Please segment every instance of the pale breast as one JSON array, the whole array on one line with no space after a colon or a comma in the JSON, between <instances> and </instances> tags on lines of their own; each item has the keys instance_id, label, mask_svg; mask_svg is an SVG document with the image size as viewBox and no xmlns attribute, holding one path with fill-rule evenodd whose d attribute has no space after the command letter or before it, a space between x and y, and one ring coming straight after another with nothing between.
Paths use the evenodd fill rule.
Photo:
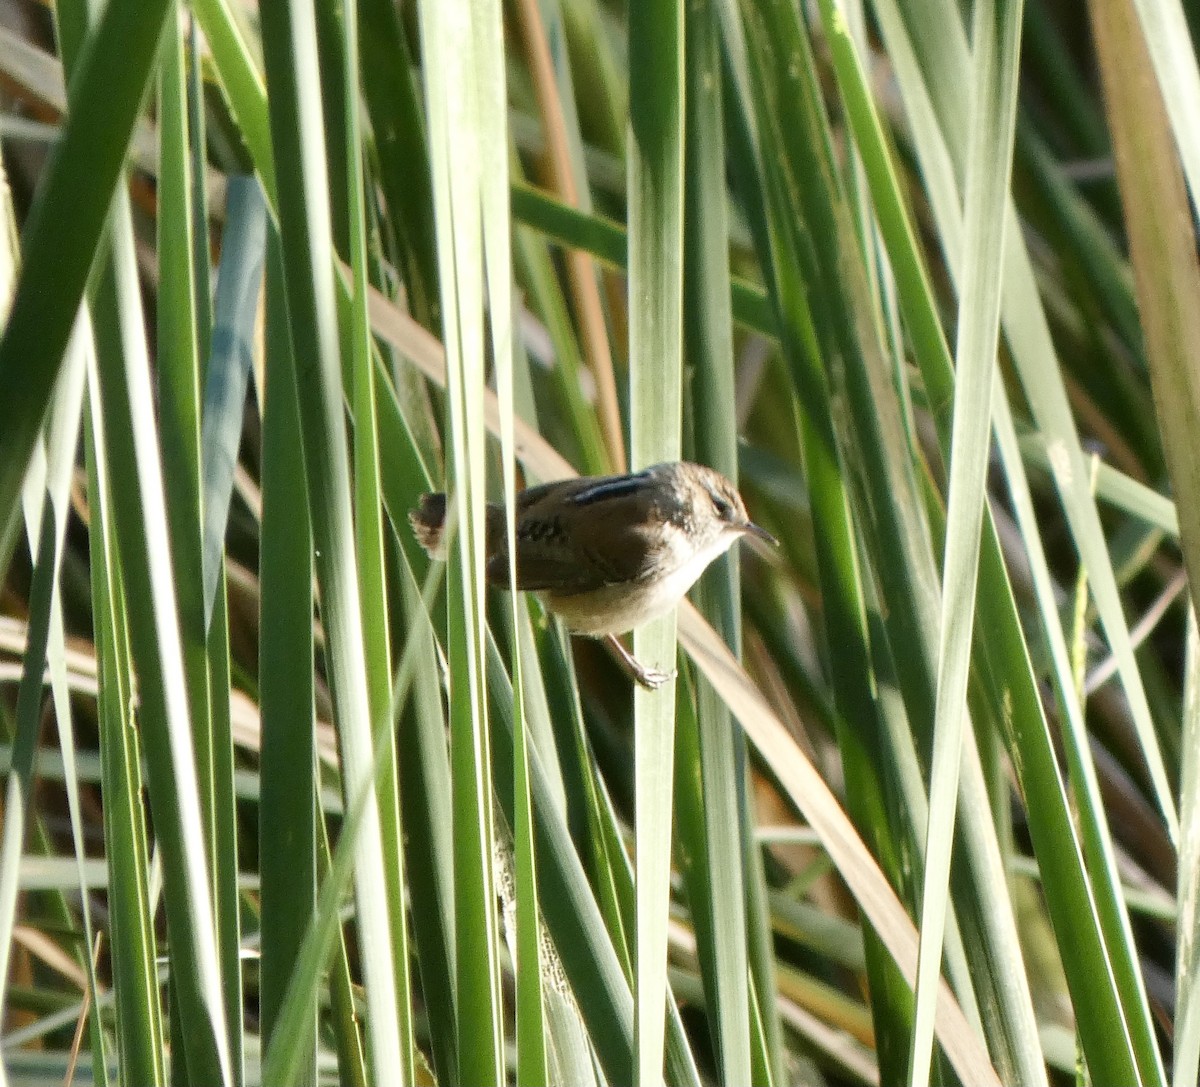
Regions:
<instances>
[{"instance_id":1,"label":"pale breast","mask_svg":"<svg viewBox=\"0 0 1200 1087\"><path fill-rule=\"evenodd\" d=\"M666 614L683 596L715 558L729 548L736 536L728 535L719 538L689 557L679 555L680 562L668 564L667 570L659 575L632 582L609 585L584 593L566 594L544 591L538 594L547 608L560 617L571 632L596 637L623 633Z\"/></svg>"}]
</instances>

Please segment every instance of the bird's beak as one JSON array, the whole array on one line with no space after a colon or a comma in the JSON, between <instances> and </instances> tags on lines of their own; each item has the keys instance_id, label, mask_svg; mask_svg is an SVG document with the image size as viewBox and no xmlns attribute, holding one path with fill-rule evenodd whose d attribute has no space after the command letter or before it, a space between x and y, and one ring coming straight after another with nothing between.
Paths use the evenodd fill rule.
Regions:
<instances>
[{"instance_id":1,"label":"bird's beak","mask_svg":"<svg viewBox=\"0 0 1200 1087\"><path fill-rule=\"evenodd\" d=\"M742 527L743 533L751 535L764 543L774 547L779 547L779 541L771 534L760 526L752 522L747 521Z\"/></svg>"}]
</instances>

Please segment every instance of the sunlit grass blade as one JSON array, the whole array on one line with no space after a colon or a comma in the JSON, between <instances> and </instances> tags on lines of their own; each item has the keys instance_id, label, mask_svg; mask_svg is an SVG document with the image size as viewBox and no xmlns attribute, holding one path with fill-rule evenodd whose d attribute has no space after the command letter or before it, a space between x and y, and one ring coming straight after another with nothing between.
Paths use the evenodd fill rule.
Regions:
<instances>
[{"instance_id":1,"label":"sunlit grass blade","mask_svg":"<svg viewBox=\"0 0 1200 1087\"><path fill-rule=\"evenodd\" d=\"M1170 136L1178 151L1193 200L1200 199L1200 73L1184 7L1176 0L1162 0L1154 4L1143 0L1132 0L1145 42L1146 53L1134 46L1138 69L1145 72L1147 59L1152 66L1170 125ZM1122 36L1133 30L1132 22L1126 21L1127 30ZM1155 202L1151 200L1143 203L1148 210Z\"/></svg>"},{"instance_id":2,"label":"sunlit grass blade","mask_svg":"<svg viewBox=\"0 0 1200 1087\"><path fill-rule=\"evenodd\" d=\"M93 365L88 365L89 424L85 429L85 451L93 516L91 540L91 582L98 679L97 709L101 734L100 749L104 802L103 814L109 889L109 932L115 1001L118 1069L122 1082L139 1082L156 1087L167 1082L156 958L154 911L149 892L149 858L138 734L126 726L132 715L132 667L125 618L123 586L116 555L117 543L112 522L98 385Z\"/></svg>"},{"instance_id":3,"label":"sunlit grass blade","mask_svg":"<svg viewBox=\"0 0 1200 1087\"><path fill-rule=\"evenodd\" d=\"M194 0L191 5L212 55L217 76L238 124L240 133L249 149L269 204L276 208L275 156L269 124L264 78L256 67L238 24L226 0Z\"/></svg>"},{"instance_id":4,"label":"sunlit grass blade","mask_svg":"<svg viewBox=\"0 0 1200 1087\"><path fill-rule=\"evenodd\" d=\"M513 215L519 220L561 244L583 249L612 268L626 268L626 230L598 214L588 215L562 204L543 191L515 179L512 186ZM731 275L729 285L735 322L774 338L779 337L774 315L762 290L739 275Z\"/></svg>"},{"instance_id":5,"label":"sunlit grass blade","mask_svg":"<svg viewBox=\"0 0 1200 1087\"><path fill-rule=\"evenodd\" d=\"M1190 292L1200 292L1200 267L1188 232L1180 232L1178 222L1191 220L1191 207L1176 154L1178 145L1188 171L1197 168L1196 118L1185 125L1179 114L1179 95L1143 78L1149 62L1133 12L1115 5L1096 5L1092 19L1115 154L1152 389L1178 515L1184 563L1194 586L1200 573L1200 524L1194 504L1200 499L1200 479L1197 475L1192 419L1200 406L1200 388L1194 366L1194 339L1200 332L1200 314L1186 300ZM1161 1058L1145 1044L1139 1051L1145 1078L1162 1077ZM1195 58L1173 47L1175 61L1187 60L1189 83L1196 83ZM1162 76L1161 59L1155 51L1167 45L1161 33L1147 43ZM1169 19L1180 14L1171 4L1161 14ZM1141 10L1144 28L1149 32L1148 12ZM1188 608L1188 630L1193 630L1193 610ZM1186 753L1182 758L1186 771L1190 760ZM1173 132L1168 125L1168 115L1176 125Z\"/></svg>"},{"instance_id":6,"label":"sunlit grass blade","mask_svg":"<svg viewBox=\"0 0 1200 1087\"><path fill-rule=\"evenodd\" d=\"M1188 96L1169 83L1154 84L1144 77L1152 59L1162 81L1166 75L1162 50L1169 50L1172 76L1200 92L1195 57L1183 40L1175 44L1170 38L1182 23L1182 13L1173 2L1151 7L1138 3L1141 29L1132 14L1113 5L1098 6L1093 15L1099 64L1113 137L1118 179L1125 216L1151 386L1180 526L1184 561L1193 586L1200 584L1200 475L1195 454L1193 422L1200 407L1200 384L1193 350L1200 334L1200 311L1187 301L1200 291L1200 266L1187 232L1178 225L1192 216L1183 174L1187 172L1191 185L1200 185L1200 118Z\"/></svg>"},{"instance_id":7,"label":"sunlit grass blade","mask_svg":"<svg viewBox=\"0 0 1200 1087\"><path fill-rule=\"evenodd\" d=\"M421 641L415 638L405 646L392 689L393 701L386 716L377 723L371 749L380 753L364 782L347 797L341 838L333 852L318 895L308 916L302 940L295 948L293 967L277 1008L274 1035L263 1058L262 1083L295 1083L305 1061L311 1058L312 1014L323 969L338 932L341 903L357 862L358 842L366 822L378 809L374 793L378 788L378 778L389 771L391 760L385 752L385 737L408 696L421 655ZM357 1083L359 1077L355 1070L343 1069L343 1082ZM436 577L431 577L426 587L424 606L428 608L428 597L437 587Z\"/></svg>"},{"instance_id":8,"label":"sunlit grass blade","mask_svg":"<svg viewBox=\"0 0 1200 1087\"><path fill-rule=\"evenodd\" d=\"M362 0L358 7L362 61L358 70L371 122L379 183L384 193L388 212L380 227L391 235L390 254L401 270L410 310L426 327L437 328L439 318L437 297L437 266L427 140L415 73L410 70L407 41L399 12L386 0Z\"/></svg>"},{"instance_id":9,"label":"sunlit grass blade","mask_svg":"<svg viewBox=\"0 0 1200 1087\"><path fill-rule=\"evenodd\" d=\"M1077 1003L1082 1011L1079 1029L1095 1064L1114 1056L1119 1062L1105 1078L1129 1077L1126 1054L1111 1045L1112 1037L1127 1037L1111 985L1097 984L1091 965L1108 957L1098 948L1083 955L1077 926L1082 906L1089 915L1096 904L1083 871L1045 727L1040 696L1024 681L1010 692L1034 711L1034 718L1014 709L1015 740L1027 803L1033 808L1045 806L1043 818L1030 821L1043 864L1065 876L1049 888L1056 927ZM1119 647L1128 634L1119 610L1103 605L1116 601L1111 562L1095 522L1096 510L1090 494L1079 494L1086 473L1057 369L1047 361L1053 357L1044 315L1029 287L1028 259L1019 233L1009 228L1002 316L1007 337L1028 388L1034 413L1055 451L1055 478L1069 518L1076 524L1076 543L1089 570L1111 640L1125 662ZM880 19L908 96L933 204L947 242L947 255L953 273L961 252L961 233L950 145L945 144L899 12L884 4ZM1109 892L1100 898L1102 920L1121 986L1141 1052L1153 1065L1155 1048L1136 970L1122 943L1119 903ZM958 16L948 10L937 26L937 43L923 42L924 55L965 72L967 47ZM956 136L965 134L961 105L938 84L940 118ZM981 627L1009 645L1008 658L1015 661L1027 655L1008 619ZM1140 679L1134 672L1128 692L1141 737L1149 723L1139 712ZM1000 593L983 593L980 607L1010 610ZM946 389L948 367L944 377L928 370L926 380L931 389ZM999 570L999 555L985 550L982 570ZM1144 752L1153 767L1158 744L1151 738ZM944 392L936 393L935 403L949 403ZM1051 853L1063 859L1064 866L1049 860Z\"/></svg>"},{"instance_id":10,"label":"sunlit grass blade","mask_svg":"<svg viewBox=\"0 0 1200 1087\"><path fill-rule=\"evenodd\" d=\"M629 149L630 463L636 468L681 457L684 105L684 6L676 0L648 0L631 8L629 18L630 131L627 141ZM675 686L673 678L655 692L634 684L636 814L635 1027L635 1081L645 1085L658 1083L662 1075L666 954L671 848ZM633 653L643 666L672 673L676 657L675 615L671 614L634 630Z\"/></svg>"},{"instance_id":11,"label":"sunlit grass blade","mask_svg":"<svg viewBox=\"0 0 1200 1087\"><path fill-rule=\"evenodd\" d=\"M1098 924L1047 731L1047 724L1016 626L1016 616L991 521L986 512L980 600L982 633L996 645L1006 644L1005 657L1016 670L1004 697L1014 699L1013 720L1021 723L1014 740L1020 753L1015 759L1026 802L1030 806L1035 848L1046 866L1060 875L1047 885L1051 915L1065 942L1060 944L1077 996L1083 1033L1101 1046L1120 1018L1111 986L1095 986L1091 968L1100 955ZM949 358L903 204L871 109L866 107L849 51L837 50L839 77L850 96L856 135L866 152L864 158L881 222L898 275L900 303L920 349L917 353L932 407L951 404ZM882 26L893 55L903 61L899 69L915 121L913 130L923 134L922 150L942 167L925 175L935 191L944 192L953 187L948 164L937 149L937 134L927 115L928 105L911 67L913 62L893 9L886 4L880 8ZM1057 661L1065 661L1066 650L1048 573L1042 580L1035 560L1035 579ZM998 414L995 420L1019 511L1023 511L1016 474L1020 470L1006 443L1007 415ZM1058 668L1070 723L1079 721L1078 705L1067 667ZM948 420L944 412L936 415L944 448L948 448ZM1043 553L1036 535L1027 537L1032 559ZM1029 1037L1028 1029L1013 1029L1010 1038ZM1147 500L1140 504L1156 510L1161 503ZM1090 925L1080 929L1080 917L1090 917ZM1032 507L1024 524L1033 525ZM1085 814L1094 810L1089 803L1082 808Z\"/></svg>"},{"instance_id":12,"label":"sunlit grass blade","mask_svg":"<svg viewBox=\"0 0 1200 1087\"><path fill-rule=\"evenodd\" d=\"M782 1074L774 996L765 1002L773 1053L752 1052L750 1013L751 967L747 926L765 921L752 910L747 882L761 876L761 868L741 851L751 817L747 798L746 741L720 698L703 678L695 684L696 718L683 709L679 729L695 728L694 762L679 760L678 781L704 784L692 797L691 824L701 835L682 851L704 857L701 878L693 881L689 893L703 973L715 1014L711 1027L725 1084L760 1082L768 1065L775 1075ZM708 3L686 9L686 69L685 233L684 318L687 355L696 369L686 400L690 459L713 466L737 483L737 419L733 413L712 411L710 405L736 403L729 256L722 79L715 5ZM738 654L741 647L739 555L735 548L703 575L694 593L699 608ZM755 960L753 976L765 993L774 993L773 965L760 957ZM677 820L683 841L686 809L677 803Z\"/></svg>"},{"instance_id":13,"label":"sunlit grass blade","mask_svg":"<svg viewBox=\"0 0 1200 1087\"><path fill-rule=\"evenodd\" d=\"M896 650L897 664L871 647L868 629L869 606L854 520L855 484L862 478L856 460L879 464L866 472L877 487L897 474L878 509L881 556L875 558L883 578L889 562L913 556L914 540L888 522L893 496L910 488L891 458L877 456L867 443L888 424L888 400L875 407L869 398L877 348L863 324L854 287L866 279L852 267L831 275L827 261L850 243L849 220L839 185L832 173L831 138L819 96L813 57L797 14L785 3L744 8L747 44L753 53L776 58L771 66L749 68L750 102L739 102L739 109L753 111L753 125L764 148L759 199L766 260L789 378L790 425L796 428L812 515L816 574L823 598L822 615L837 739L847 783L847 805L852 818L905 901L914 900L913 871L901 861L910 836L905 812L889 779L894 774L880 757L888 736L884 705L871 692L904 663ZM871 929L867 929L868 969L882 1077L902 1078L912 1012L908 985ZM901 651L911 653L922 644L920 623L909 621ZM910 586L923 584L911 567L895 577L902 595ZM920 721L923 705L910 694L912 718ZM840 405L848 398L856 425L851 428ZM889 615L905 620L908 611L889 608ZM777 53L771 42L786 41L787 49ZM784 63L787 56L799 57L799 68ZM827 365L825 359L846 359L844 365ZM796 71L800 93L791 92Z\"/></svg>"},{"instance_id":14,"label":"sunlit grass blade","mask_svg":"<svg viewBox=\"0 0 1200 1087\"><path fill-rule=\"evenodd\" d=\"M1174 800L1150 712L1143 681L1135 659L1107 546L1088 482L1089 476L1044 309L1037 296L1029 254L1016 223L1009 223L1010 244L1006 247L1002 317L1004 333L1035 421L1057 453L1053 460L1055 484L1072 532L1072 538L1089 573L1089 581L1107 638L1119 664L1120 673L1157 803L1171 835L1178 828ZM942 17L922 19L922 26L936 27L936 40L916 42L925 50L918 55L922 65L953 70L960 81L966 78L967 60L965 37L957 10L944 4ZM943 150L949 154L954 170L962 173L961 153L966 144L967 123L961 95L950 93L949 80L930 83L937 120L947 135ZM951 221L957 216L958 200L948 183L939 191L931 189L932 206L945 240L947 259L952 275L958 276L962 237ZM945 175L944 162L935 174Z\"/></svg>"},{"instance_id":15,"label":"sunlit grass blade","mask_svg":"<svg viewBox=\"0 0 1200 1087\"><path fill-rule=\"evenodd\" d=\"M391 526L402 526L398 533L399 580L396 644L416 644L419 655L413 682L413 698L404 710L397 731L397 742L404 755L400 760L402 814L405 831L405 863L409 886L423 888L409 898L413 943L419 967L432 1061L440 1079L455 1082L457 1065L452 834L452 790L444 708L442 660L414 572L428 570L429 561L404 522L407 511L414 507L420 494L432 489L428 471L395 389L386 380L386 371L377 367L378 432L383 500ZM369 307L377 304L380 295L372 288L368 296Z\"/></svg>"},{"instance_id":16,"label":"sunlit grass blade","mask_svg":"<svg viewBox=\"0 0 1200 1087\"><path fill-rule=\"evenodd\" d=\"M324 131L313 7L298 3L291 12L278 4L263 10L263 41L268 83L271 141L278 172L279 219L294 367L288 370L298 395L322 619L346 797L356 796L373 778L374 758L360 587L354 544L354 523L338 332L327 168L322 135ZM372 952L362 958L367 1007L365 1021L374 1082L387 1083L403 1065L383 844L378 807L368 804L355 851L355 890L359 938Z\"/></svg>"},{"instance_id":17,"label":"sunlit grass blade","mask_svg":"<svg viewBox=\"0 0 1200 1087\"><path fill-rule=\"evenodd\" d=\"M765 761L778 777L789 798L813 828L882 941L909 982L916 980L917 936L914 927L843 812L809 762L800 753L760 692L750 683L719 639L689 606L681 608L681 642L725 700ZM942 1047L959 1074L976 1082L999 1083L978 1037L944 986L938 1002L937 1034Z\"/></svg>"},{"instance_id":18,"label":"sunlit grass blade","mask_svg":"<svg viewBox=\"0 0 1200 1087\"><path fill-rule=\"evenodd\" d=\"M540 910L537 896L536 857L529 775L530 736L527 729L522 638L517 634L528 614L517 593L516 494L516 466L514 445L517 289L514 283L509 190L509 145L505 91L504 30L500 3L484 0L475 8L475 54L479 85L478 149L482 164L480 192L490 330L499 416L510 616L513 735L514 820L511 826L513 855L511 865L515 901L512 920L516 927L514 972L516 991L516 1080L522 1083L544 1083L550 1080L544 979L551 976L545 957ZM608 358L608 382L613 382Z\"/></svg>"},{"instance_id":19,"label":"sunlit grass blade","mask_svg":"<svg viewBox=\"0 0 1200 1087\"><path fill-rule=\"evenodd\" d=\"M375 367L367 310L367 241L363 141L358 84L360 67L357 4L348 3L342 30L344 125L347 142L346 211L353 284L348 340L354 417L355 519L358 564L362 583L363 618L372 722L392 719L391 663L392 657L384 546L385 519L383 514L378 443ZM379 754L380 823L384 842L385 877L393 941L393 967L398 997L400 1042L404 1066L397 1072L400 1083L416 1083L415 1050L412 1017L412 986L406 904L410 897L405 876L395 733L390 730Z\"/></svg>"},{"instance_id":20,"label":"sunlit grass blade","mask_svg":"<svg viewBox=\"0 0 1200 1087\"><path fill-rule=\"evenodd\" d=\"M538 873L546 925L604 1072L611 1083L633 1064L634 1013L624 949L615 947L561 815L557 812L536 752L530 749L530 781L539 864ZM698 1087L698 1073L677 1013L668 997L666 1064L668 1081L686 1087ZM496 752L502 763L511 757L512 723L505 709L511 702L511 690L493 643L489 645L489 680L497 706ZM632 868L619 841L611 843L608 877L620 902L616 908L629 917L633 912ZM600 833L616 839L619 829L610 805L603 811L594 811ZM507 814L513 810L512 784L501 775L496 782L497 795Z\"/></svg>"},{"instance_id":21,"label":"sunlit grass blade","mask_svg":"<svg viewBox=\"0 0 1200 1087\"><path fill-rule=\"evenodd\" d=\"M940 971L958 787L966 717L966 699L973 630L981 532L999 328L1000 290L1005 230L1004 210L1011 170L1022 3L981 1L974 12L971 144L967 156L964 253L959 312L954 413L949 466L949 488L929 807L920 930L921 939L909 1081L914 1087L928 1080L932 1058L934 1000L932 992Z\"/></svg>"},{"instance_id":22,"label":"sunlit grass blade","mask_svg":"<svg viewBox=\"0 0 1200 1087\"><path fill-rule=\"evenodd\" d=\"M1200 836L1196 832L1196 821L1200 813L1200 680L1200 640L1194 613L1188 617L1184 704L1184 752L1182 769L1181 818L1182 836L1180 846L1178 898L1178 926L1180 934L1176 966L1176 1040L1173 1087L1195 1087L1200 1069L1200 997L1197 985L1200 973L1197 969L1197 936L1200 932Z\"/></svg>"},{"instance_id":23,"label":"sunlit grass blade","mask_svg":"<svg viewBox=\"0 0 1200 1087\"><path fill-rule=\"evenodd\" d=\"M127 481L112 490L114 521L125 590L134 599L153 602L153 607L129 609L130 640L138 678L142 726L155 831L162 844L175 993L194 1018L193 1027L184 1037L189 1075L226 1083L231 1077L211 885L205 862L207 848L194 755L166 521L163 485L152 407L143 319L137 290L128 202L121 194L115 203L112 224L114 256L95 303L105 319L96 321L101 401L105 418L106 455L112 476Z\"/></svg>"},{"instance_id":24,"label":"sunlit grass blade","mask_svg":"<svg viewBox=\"0 0 1200 1087\"><path fill-rule=\"evenodd\" d=\"M99 1014L100 989L94 950L99 937L91 901L87 894L86 816L82 807L76 737L77 719L72 709L66 660L67 646L64 622L62 565L70 504L69 496L81 430L87 367L91 346L90 327L85 317L79 317L70 342L46 430L46 503L43 516L53 516L55 527L55 584L52 598L46 662L63 770L80 899L84 943L75 956L86 969L89 991L84 995L93 1008L89 1018L94 1073L101 1087L107 1083L109 1071L108 1045Z\"/></svg>"},{"instance_id":25,"label":"sunlit grass blade","mask_svg":"<svg viewBox=\"0 0 1200 1087\"><path fill-rule=\"evenodd\" d=\"M171 22L163 41L159 85L159 265L162 287L157 296L157 362L164 478L173 481L166 494L172 566L176 576L181 645L206 831L229 1038L231 1067L236 1084L244 1081L243 998L238 879L237 818L229 703L228 619L223 599L212 622L212 597L206 607L200 542L202 533L201 348L211 342L210 330L200 324L211 319L212 307L200 299L199 287L208 290L208 256L197 249L208 240L207 221L198 219L192 203L205 182L204 163L199 163L199 184L194 184L191 121L188 111L181 19ZM221 561L225 507L215 500L223 522L212 565L214 589L225 590ZM240 435L241 404L237 403L235 424ZM232 411L213 413L214 419L225 419ZM253 327L254 313L241 321Z\"/></svg>"},{"instance_id":26,"label":"sunlit grass blade","mask_svg":"<svg viewBox=\"0 0 1200 1087\"><path fill-rule=\"evenodd\" d=\"M421 4L422 49L440 263L439 267L448 381L446 490L452 494L449 519L458 521L457 539L451 542L447 651L450 661L450 742L453 779L455 916L459 1078L464 1082L495 1083L504 1077L503 1010L500 993L499 934L494 866L496 838L490 779L492 752L486 693L484 568L485 562L484 299L485 259L492 268L494 239L484 238L482 173L480 126L485 123L482 75L494 61L477 56L480 44L471 25L476 14L465 0ZM494 305L506 306L509 297L503 284L493 283L487 274Z\"/></svg>"}]
</instances>

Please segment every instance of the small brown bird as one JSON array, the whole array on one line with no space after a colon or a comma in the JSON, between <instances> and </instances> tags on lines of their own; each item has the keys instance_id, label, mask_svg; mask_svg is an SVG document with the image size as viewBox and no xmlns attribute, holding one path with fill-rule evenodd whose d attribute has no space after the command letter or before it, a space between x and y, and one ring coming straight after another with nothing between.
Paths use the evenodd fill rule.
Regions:
<instances>
[{"instance_id":1,"label":"small brown bird","mask_svg":"<svg viewBox=\"0 0 1200 1087\"><path fill-rule=\"evenodd\" d=\"M750 520L735 485L715 470L688 462L662 463L630 475L579 478L548 483L524 490L516 495L517 589L536 593L548 610L560 618L571 632L607 640L636 681L652 690L672 676L640 664L615 636L669 612L711 563L747 533L775 546L777 540ZM446 495L427 494L409 516L416 538L432 558L445 558ZM508 585L508 555L503 507L488 504L486 520L487 577L492 584Z\"/></svg>"}]
</instances>

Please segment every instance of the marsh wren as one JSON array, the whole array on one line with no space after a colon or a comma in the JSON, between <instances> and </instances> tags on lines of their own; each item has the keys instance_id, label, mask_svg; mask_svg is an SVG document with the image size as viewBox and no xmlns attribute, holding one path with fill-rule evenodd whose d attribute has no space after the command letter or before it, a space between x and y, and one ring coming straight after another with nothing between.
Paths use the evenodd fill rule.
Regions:
<instances>
[{"instance_id":1,"label":"marsh wren","mask_svg":"<svg viewBox=\"0 0 1200 1087\"><path fill-rule=\"evenodd\" d=\"M571 632L607 640L634 679L648 689L655 689L673 675L644 667L615 636L668 613L712 562L746 534L775 545L777 540L750 520L735 485L715 470L688 462L662 463L630 475L575 478L533 487L517 493L515 519L517 589L536 593L549 611L560 618ZM409 516L416 538L432 558L445 558L446 495L426 494ZM486 572L489 583L508 585L508 558L504 509L489 503L486 516Z\"/></svg>"}]
</instances>

